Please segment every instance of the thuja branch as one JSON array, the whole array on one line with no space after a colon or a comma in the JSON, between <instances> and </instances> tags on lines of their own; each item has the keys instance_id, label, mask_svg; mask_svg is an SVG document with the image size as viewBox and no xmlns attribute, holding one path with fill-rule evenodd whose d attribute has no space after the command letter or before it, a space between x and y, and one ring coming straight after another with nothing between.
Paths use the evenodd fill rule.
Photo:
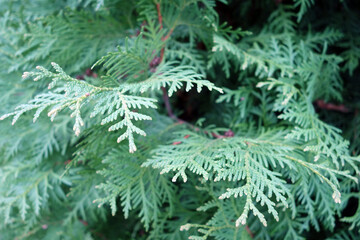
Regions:
<instances>
[{"instance_id":1,"label":"thuja branch","mask_svg":"<svg viewBox=\"0 0 360 240\"><path fill-rule=\"evenodd\" d=\"M163 28L163 18L161 12L161 7L160 3L156 3L157 12L158 16L159 26L160 24L160 30L164 29ZM161 38L164 43L171 35L175 27L175 24L169 31L166 35ZM160 64L162 61L164 56L165 46L163 46L160 53Z\"/></svg>"},{"instance_id":2,"label":"thuja branch","mask_svg":"<svg viewBox=\"0 0 360 240\"><path fill-rule=\"evenodd\" d=\"M184 122L178 118L178 117L174 115L169 99L169 97L167 91L165 87L161 87L161 88L163 92L163 98L166 109L168 114L170 118L175 119L173 120L180 122ZM162 17L160 3L156 3L157 12L158 16L159 26L160 24L160 30L164 29L163 28L163 19ZM159 63L161 63L163 60L164 56L165 46L163 46L160 52L160 59ZM163 41L167 40L170 36L172 32L173 28L172 28L165 38L162 37L162 41Z\"/></svg>"},{"instance_id":3,"label":"thuja branch","mask_svg":"<svg viewBox=\"0 0 360 240\"><path fill-rule=\"evenodd\" d=\"M73 128L77 137L80 133L80 129L84 126L84 121L82 117L84 106L93 107L90 117L94 117L98 115L103 115L101 122L102 125L109 124L109 131L114 131L125 128L125 132L117 138L118 143L128 138L129 144L129 151L133 152L137 150L134 142L134 134L146 136L146 133L135 125L133 121L151 120L151 117L134 111L134 109L149 108L156 108L155 99L148 98L129 95L126 94L126 90L120 87L115 88L105 87L97 87L85 81L81 81L71 77L64 72L57 63L51 63L56 71L52 72L42 67L37 67L39 72L24 73L23 78L33 77L35 81L45 78L52 79L48 87L51 91L39 94L27 103L16 107L14 112L3 115L0 120L13 116L13 124L17 121L20 116L29 111L36 110L34 117L34 122L37 120L42 112L49 108L48 115L52 121L60 111L69 108L72 112L70 116L76 119ZM95 102L94 106L89 102Z\"/></svg>"},{"instance_id":4,"label":"thuja branch","mask_svg":"<svg viewBox=\"0 0 360 240\"><path fill-rule=\"evenodd\" d=\"M195 126L179 118L174 114L169 100L169 96L167 91L165 87L161 87L163 94L163 98L165 106L168 116L179 123L183 123L187 124L190 128L195 129L200 129ZM161 12L161 5L160 3L156 3L157 14L158 16L158 21L160 26L160 30L164 29L163 28L163 18ZM224 135L213 133L210 134L215 138L223 138L230 137L234 136L234 133L230 130L228 130ZM171 35L175 27L175 25L174 25L165 36L161 38L164 43ZM163 60L164 59L165 45L161 48L160 55L160 59L158 64L160 64ZM205 133L207 134L206 130Z\"/></svg>"}]
</instances>

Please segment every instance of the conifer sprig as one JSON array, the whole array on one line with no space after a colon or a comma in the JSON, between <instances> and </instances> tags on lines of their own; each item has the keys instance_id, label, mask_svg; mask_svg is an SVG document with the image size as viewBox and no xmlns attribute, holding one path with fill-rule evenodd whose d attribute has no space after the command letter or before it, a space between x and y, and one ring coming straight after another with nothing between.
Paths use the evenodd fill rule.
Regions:
<instances>
[{"instance_id":1,"label":"conifer sprig","mask_svg":"<svg viewBox=\"0 0 360 240\"><path fill-rule=\"evenodd\" d=\"M56 71L55 74L42 67L36 67L40 72L24 73L23 78L34 77L35 81L46 78L52 79L48 88L53 90L46 93L42 93L37 96L27 104L20 105L11 113L3 115L0 119L2 120L13 115L13 125L21 115L32 110L36 110L33 120L35 122L44 110L48 109L48 115L52 121L60 111L69 108L72 112L70 116L76 119L73 129L77 137L80 133L80 130L84 123L81 113L81 109L85 108L85 106L95 102L94 110L91 113L90 118L100 114L107 116L102 119L101 124L106 124L115 121L120 117L124 119L109 127L109 131L114 131L119 129L126 128L126 131L118 138L118 142L129 139L129 151L132 152L136 151L133 134L146 135L144 131L134 125L133 121L151 120L151 117L143 114L131 111L130 109L152 108L156 108L155 99L133 96L124 94L124 91L119 88L97 87L87 82L73 78L66 74L56 63L51 63Z\"/></svg>"}]
</instances>

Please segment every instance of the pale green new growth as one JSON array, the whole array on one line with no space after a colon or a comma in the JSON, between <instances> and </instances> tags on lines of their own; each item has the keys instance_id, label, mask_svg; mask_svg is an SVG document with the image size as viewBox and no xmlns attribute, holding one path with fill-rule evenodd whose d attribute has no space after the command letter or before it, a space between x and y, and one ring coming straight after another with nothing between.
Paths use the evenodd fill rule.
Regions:
<instances>
[{"instance_id":1,"label":"pale green new growth","mask_svg":"<svg viewBox=\"0 0 360 240\"><path fill-rule=\"evenodd\" d=\"M270 137L273 132L264 133L257 138L243 138L239 137L212 139L189 132L182 133L180 134L189 136L186 140L179 138L173 141L182 143L177 145L165 145L157 148L153 158L147 161L143 166L151 166L162 169L161 173L176 172L172 180L174 183L180 175L186 183L188 170L202 176L205 180L222 181L239 181L244 183L239 187L227 189L226 193L220 194L219 199L223 199L233 197L246 197L246 203L242 212L236 222L236 226L246 224L250 209L266 227L267 223L264 216L255 204L265 205L274 218L279 221L278 212L275 207L276 202L280 202L284 207L288 207L288 199L291 195L282 178L280 173L284 167L290 172L296 169L300 171L309 171L318 175L321 181L325 181L334 191L333 197L335 202L340 203L340 194L338 188L338 183L333 173L349 176L347 172L336 171L321 165L311 164L299 159L300 156L304 157L304 153L298 152L295 142L289 142L284 140L287 133L278 129L279 133ZM213 174L213 179L208 178ZM323 175L330 175L330 178Z\"/></svg>"},{"instance_id":2,"label":"pale green new growth","mask_svg":"<svg viewBox=\"0 0 360 240\"><path fill-rule=\"evenodd\" d=\"M54 91L37 95L36 97L27 104L19 105L14 112L3 116L0 119L4 119L14 115L12 123L13 125L21 115L28 111L37 109L34 116L34 123L44 109L49 108L48 115L52 121L60 111L69 108L72 112L71 117L75 117L75 123L73 129L77 137L80 133L80 129L84 124L81 114L81 109L95 101L95 105L90 117L93 117L99 114L107 116L102 119L101 124L106 124L117 120L118 116L124 119L109 127L109 131L114 131L119 129L126 128L126 131L118 138L118 142L128 138L129 142L129 151L132 152L136 151L133 133L146 136L145 132L134 125L132 121L147 120L152 120L149 116L131 111L130 109L141 109L141 107L150 108L156 108L155 104L156 100L148 98L124 95L124 91L118 88L97 87L89 83L72 78L63 72L63 70L55 63L51 63L58 73L53 73L41 67L37 67L41 72L26 73L25 77L32 76L37 81L44 78L51 78L52 82L49 85L49 89L54 89Z\"/></svg>"},{"instance_id":3,"label":"pale green new growth","mask_svg":"<svg viewBox=\"0 0 360 240\"><path fill-rule=\"evenodd\" d=\"M195 84L199 93L204 86L211 90L216 90L222 93L222 90L207 80L202 80L203 75L195 72L195 68L188 66L173 66L176 64L170 62L159 66L156 72L151 75L143 70L147 68L150 60L155 54L147 54L149 49L145 48L146 44L140 35L135 41L131 47L126 43L125 51L119 48L118 52L111 53L96 63L96 65L101 64L105 67L110 78L115 79L115 82L123 78L128 80L122 84L120 80L117 87L104 87L96 86L90 83L73 78L66 74L58 64L52 63L56 73L51 72L42 67L36 67L40 72L24 72L23 78L33 77L35 82L47 78L53 80L49 83L48 88L53 91L39 94L27 104L23 104L17 107L14 112L1 116L0 121L13 115L13 125L23 113L33 110L36 110L34 117L34 122L46 108L48 111L48 115L52 121L60 111L69 108L72 112L70 116L76 119L73 128L76 136L79 136L81 129L84 125L84 121L82 117L82 109L93 106L90 117L94 117L98 115L106 115L101 119L101 124L106 124L122 119L109 127L108 131L114 131L125 128L125 132L117 138L118 143L128 138L129 144L129 151L133 153L137 149L135 143L134 134L146 136L145 132L134 124L135 121L151 120L152 118L148 115L136 112L136 109L147 108L156 108L156 99L138 96L127 95L131 93L143 93L149 90L159 90L160 88L169 86L168 93L170 96L181 88L185 82L186 86L184 90L189 91Z\"/></svg>"}]
</instances>

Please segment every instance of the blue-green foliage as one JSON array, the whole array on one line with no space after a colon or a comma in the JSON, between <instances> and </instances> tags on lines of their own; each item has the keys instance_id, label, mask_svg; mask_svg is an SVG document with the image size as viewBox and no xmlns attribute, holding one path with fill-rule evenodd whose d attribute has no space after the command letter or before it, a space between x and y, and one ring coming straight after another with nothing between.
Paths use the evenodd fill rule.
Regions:
<instances>
[{"instance_id":1,"label":"blue-green foliage","mask_svg":"<svg viewBox=\"0 0 360 240\"><path fill-rule=\"evenodd\" d=\"M0 126L0 239L218 239L305 239L317 232L326 233L327 239L355 239L359 238L360 208L351 210L351 203L360 201L358 182L359 166L359 96L350 89L359 69L360 45L358 25L359 19L349 6L355 5L350 1L331 1L295 0L289 3L262 0L268 9L249 1L183 0L162 1L142 0L20 1L0 0L0 27ZM329 111L334 109L322 102L334 102L344 118L355 115L350 122L337 120ZM238 18L244 19L252 8L260 11L258 19L237 25ZM239 6L243 9L229 18L229 24L223 21L223 9ZM320 9L329 14L321 22L313 22ZM331 9L342 6L347 18ZM178 117L189 113L193 118L187 122Z\"/></svg>"}]
</instances>

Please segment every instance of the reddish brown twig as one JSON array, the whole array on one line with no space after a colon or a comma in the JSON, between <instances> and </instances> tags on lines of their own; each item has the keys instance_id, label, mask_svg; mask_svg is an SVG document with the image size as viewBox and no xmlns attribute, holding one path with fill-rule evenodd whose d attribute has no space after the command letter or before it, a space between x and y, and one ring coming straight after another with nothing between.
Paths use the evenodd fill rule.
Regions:
<instances>
[{"instance_id":1,"label":"reddish brown twig","mask_svg":"<svg viewBox=\"0 0 360 240\"><path fill-rule=\"evenodd\" d=\"M163 98L167 112L170 118L171 118L179 122L180 122L180 119L176 117L173 113L170 102L169 101L169 97L167 91L165 87L161 87L161 88L163 92ZM158 19L161 31L163 28L163 20L160 7L160 3L157 3L156 6L158 15ZM164 55L165 47L163 46L160 53L160 57L159 64L162 62ZM172 32L171 30L168 35L165 37L166 39L162 38L163 42L164 41L168 38Z\"/></svg>"},{"instance_id":2,"label":"reddish brown twig","mask_svg":"<svg viewBox=\"0 0 360 240\"><path fill-rule=\"evenodd\" d=\"M234 136L234 132L230 129L223 134L225 135L220 135L215 133L211 133L212 136L216 138L225 138L232 137Z\"/></svg>"},{"instance_id":3,"label":"reddish brown twig","mask_svg":"<svg viewBox=\"0 0 360 240\"><path fill-rule=\"evenodd\" d=\"M164 41L166 41L170 36L173 32L174 28L175 27L171 28L166 36L161 39Z\"/></svg>"},{"instance_id":4,"label":"reddish brown twig","mask_svg":"<svg viewBox=\"0 0 360 240\"><path fill-rule=\"evenodd\" d=\"M78 75L77 74L76 79L80 80L84 80L85 78L85 76L96 78L99 76L95 73L89 68L87 68L84 74Z\"/></svg>"},{"instance_id":5,"label":"reddish brown twig","mask_svg":"<svg viewBox=\"0 0 360 240\"><path fill-rule=\"evenodd\" d=\"M178 122L184 122L184 121L180 119L176 116L174 114L171 107L168 94L166 89L165 87L161 87L161 88L163 92L163 98L167 112L170 118L171 118Z\"/></svg>"},{"instance_id":6,"label":"reddish brown twig","mask_svg":"<svg viewBox=\"0 0 360 240\"><path fill-rule=\"evenodd\" d=\"M332 110L341 112L346 113L350 111L344 104L337 105L332 103L327 103L323 100L317 100L316 103L319 108L327 110Z\"/></svg>"},{"instance_id":7,"label":"reddish brown twig","mask_svg":"<svg viewBox=\"0 0 360 240\"><path fill-rule=\"evenodd\" d=\"M162 22L163 20L160 8L160 3L157 3L156 6L157 7L158 19L160 26L160 30L164 29L163 28L163 24ZM162 62L164 55L165 47L162 47L161 51L160 52L160 62ZM162 41L164 41L163 37L162 36Z\"/></svg>"},{"instance_id":8,"label":"reddish brown twig","mask_svg":"<svg viewBox=\"0 0 360 240\"><path fill-rule=\"evenodd\" d=\"M157 3L156 5L158 16L159 26L160 24L160 30L164 29L163 28L163 18L162 16L160 7L160 3ZM170 36L172 33L174 29L174 28L175 27L171 28L167 35L161 38L163 40L161 41L166 41ZM163 60L165 48L163 47L160 52L160 63Z\"/></svg>"},{"instance_id":9,"label":"reddish brown twig","mask_svg":"<svg viewBox=\"0 0 360 240\"><path fill-rule=\"evenodd\" d=\"M89 225L87 221L80 219L79 220L85 227Z\"/></svg>"},{"instance_id":10,"label":"reddish brown twig","mask_svg":"<svg viewBox=\"0 0 360 240\"><path fill-rule=\"evenodd\" d=\"M254 238L254 234L253 234L247 224L245 227L245 228L247 232L250 236L252 238Z\"/></svg>"},{"instance_id":11,"label":"reddish brown twig","mask_svg":"<svg viewBox=\"0 0 360 240\"><path fill-rule=\"evenodd\" d=\"M66 165L70 163L71 163L72 159L69 159L65 161L64 164Z\"/></svg>"},{"instance_id":12,"label":"reddish brown twig","mask_svg":"<svg viewBox=\"0 0 360 240\"><path fill-rule=\"evenodd\" d=\"M166 87L161 87L161 88L163 92L163 98L166 110L168 114L168 116L176 121L181 124L184 123L188 125L193 129L197 129L195 126L179 118L174 114L170 103L169 98ZM162 18L160 3L157 3L156 6L160 28L161 31L163 28L163 16ZM215 138L220 138L233 137L234 133L230 130L223 135L221 135L214 133L210 134ZM161 60L157 61L157 65L161 63L163 61L165 49L165 46L163 46L160 52L160 59ZM171 35L173 33L174 27L172 27L169 31L166 36L162 37L162 41L166 41ZM180 141L171 143L174 145L177 145L183 143Z\"/></svg>"},{"instance_id":13,"label":"reddish brown twig","mask_svg":"<svg viewBox=\"0 0 360 240\"><path fill-rule=\"evenodd\" d=\"M156 6L157 7L158 19L160 26L160 30L163 29L162 18L160 7L160 3L157 3Z\"/></svg>"}]
</instances>

